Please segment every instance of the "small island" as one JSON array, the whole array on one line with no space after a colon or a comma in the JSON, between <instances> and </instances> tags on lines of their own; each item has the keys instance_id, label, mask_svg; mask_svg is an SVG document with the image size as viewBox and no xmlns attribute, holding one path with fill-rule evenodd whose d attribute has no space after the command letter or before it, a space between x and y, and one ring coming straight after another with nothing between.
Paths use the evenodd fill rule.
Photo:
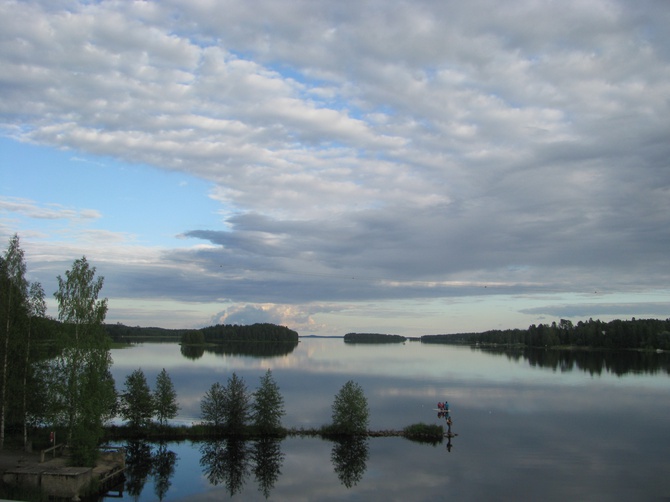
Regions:
<instances>
[{"instance_id":1,"label":"small island","mask_svg":"<svg viewBox=\"0 0 670 502\"><path fill-rule=\"evenodd\" d=\"M403 343L407 341L406 337L400 335L396 335L373 333L347 333L344 337L344 343L349 343L383 344L388 343Z\"/></svg>"}]
</instances>

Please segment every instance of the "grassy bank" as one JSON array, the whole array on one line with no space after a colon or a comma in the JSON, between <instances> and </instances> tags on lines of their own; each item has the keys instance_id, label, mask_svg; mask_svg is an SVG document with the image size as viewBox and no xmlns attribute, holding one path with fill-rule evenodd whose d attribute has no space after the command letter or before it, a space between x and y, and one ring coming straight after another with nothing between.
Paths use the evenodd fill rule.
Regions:
<instances>
[{"instance_id":1,"label":"grassy bank","mask_svg":"<svg viewBox=\"0 0 670 502\"><path fill-rule=\"evenodd\" d=\"M262 432L250 426L240 431L231 432L224 429L201 424L192 425L177 425L157 426L140 429L136 429L126 426L109 426L105 428L104 441L113 441L139 439L155 441L207 440L219 438L236 437L252 439L262 437L282 438L290 436L319 437L325 439L336 438L348 435L333 431L329 425L316 428L282 428L267 432ZM444 436L444 429L442 425L429 425L421 423L408 426L401 430L369 430L357 436L378 437L404 437L411 440L429 442L441 441Z\"/></svg>"}]
</instances>

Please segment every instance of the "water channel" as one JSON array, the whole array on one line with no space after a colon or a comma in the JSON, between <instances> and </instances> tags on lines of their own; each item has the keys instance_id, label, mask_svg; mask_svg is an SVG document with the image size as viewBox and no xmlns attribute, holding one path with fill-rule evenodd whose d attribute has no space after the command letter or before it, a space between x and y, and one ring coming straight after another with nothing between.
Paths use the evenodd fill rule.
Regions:
<instances>
[{"instance_id":1,"label":"water channel","mask_svg":"<svg viewBox=\"0 0 670 502\"><path fill-rule=\"evenodd\" d=\"M233 350L183 355L177 343L143 344L113 351L113 375L120 391L127 374L140 367L152 388L157 374L165 367L173 381L181 408L175 422L188 424L199 421L200 399L216 380L225 385L234 370L252 392L267 369L271 369L285 401L284 427L309 428L329 423L334 395L348 379L361 384L368 400L371 430L400 429L414 423L444 423L434 410L438 401L449 401L455 438L436 445L418 443L396 437L373 438L348 444L303 437L288 437L282 441L129 443L129 477L122 493L113 493L101 500L179 501L242 500L433 500L442 496L458 500L657 500L670 497L670 354L541 351L511 354L444 345L429 345L414 341L401 344L350 345L339 339L303 338L295 348L256 356Z\"/></svg>"}]
</instances>

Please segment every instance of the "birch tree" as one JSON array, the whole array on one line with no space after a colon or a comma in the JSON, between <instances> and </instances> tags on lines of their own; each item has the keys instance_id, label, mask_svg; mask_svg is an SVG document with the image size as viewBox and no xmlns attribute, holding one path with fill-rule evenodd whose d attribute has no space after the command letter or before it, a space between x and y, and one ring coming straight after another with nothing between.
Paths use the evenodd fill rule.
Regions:
<instances>
[{"instance_id":1,"label":"birch tree","mask_svg":"<svg viewBox=\"0 0 670 502\"><path fill-rule=\"evenodd\" d=\"M70 442L75 438L84 445L81 459L89 463L95 455L91 450L101 435L103 422L110 414L116 400L113 380L109 371L111 360L109 349L109 341L104 331L103 323L107 312L107 299L99 300L98 297L103 285L104 278L95 276L96 268L90 266L85 257L74 261L72 269L65 272L65 278L58 276L58 290L54 295L58 302L58 318L63 326L62 350L56 362L57 372L60 376L59 395Z\"/></svg>"},{"instance_id":2,"label":"birch tree","mask_svg":"<svg viewBox=\"0 0 670 502\"><path fill-rule=\"evenodd\" d=\"M367 401L361 386L352 380L346 382L335 397L332 407L332 414L333 426L338 433L353 435L365 434L369 423L369 413Z\"/></svg>"},{"instance_id":3,"label":"birch tree","mask_svg":"<svg viewBox=\"0 0 670 502\"><path fill-rule=\"evenodd\" d=\"M161 426L165 425L169 419L176 417L180 407L176 400L177 396L172 381L164 367L161 372L157 375L156 381L156 385L153 396L156 417Z\"/></svg>"},{"instance_id":4,"label":"birch tree","mask_svg":"<svg viewBox=\"0 0 670 502\"><path fill-rule=\"evenodd\" d=\"M8 369L9 363L10 340L17 335L16 331L19 324L20 310L24 308L27 296L27 283L25 279L26 265L24 259L24 253L20 246L19 238L16 233L10 241L2 262L2 276L1 301L5 323L3 331L4 336L2 342L3 355L2 364L2 382L0 390L0 450L4 448L6 416L7 412Z\"/></svg>"},{"instance_id":5,"label":"birch tree","mask_svg":"<svg viewBox=\"0 0 670 502\"><path fill-rule=\"evenodd\" d=\"M30 357L32 330L36 318L45 318L47 308L45 300L45 293L40 282L34 282L30 284L30 291L28 301L28 313L29 317L26 338L24 369L22 389L23 399L22 405L23 427L23 435L24 449L28 449L28 408L27 404L28 396L28 376L30 372Z\"/></svg>"},{"instance_id":6,"label":"birch tree","mask_svg":"<svg viewBox=\"0 0 670 502\"><path fill-rule=\"evenodd\" d=\"M253 393L254 400L251 406L251 412L254 426L260 433L277 433L281 428L281 422L282 418L285 413L283 398L269 368L260 380L260 387Z\"/></svg>"}]
</instances>

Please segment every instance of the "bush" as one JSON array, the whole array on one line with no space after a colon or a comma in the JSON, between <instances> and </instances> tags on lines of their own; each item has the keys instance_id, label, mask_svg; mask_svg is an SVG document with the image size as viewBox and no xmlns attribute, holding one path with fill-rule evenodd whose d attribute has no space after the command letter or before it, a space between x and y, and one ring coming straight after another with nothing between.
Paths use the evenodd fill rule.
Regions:
<instances>
[{"instance_id":1,"label":"bush","mask_svg":"<svg viewBox=\"0 0 670 502\"><path fill-rule=\"evenodd\" d=\"M408 439L425 442L436 443L442 440L444 433L443 425L418 423L407 426L403 430L403 435Z\"/></svg>"}]
</instances>

